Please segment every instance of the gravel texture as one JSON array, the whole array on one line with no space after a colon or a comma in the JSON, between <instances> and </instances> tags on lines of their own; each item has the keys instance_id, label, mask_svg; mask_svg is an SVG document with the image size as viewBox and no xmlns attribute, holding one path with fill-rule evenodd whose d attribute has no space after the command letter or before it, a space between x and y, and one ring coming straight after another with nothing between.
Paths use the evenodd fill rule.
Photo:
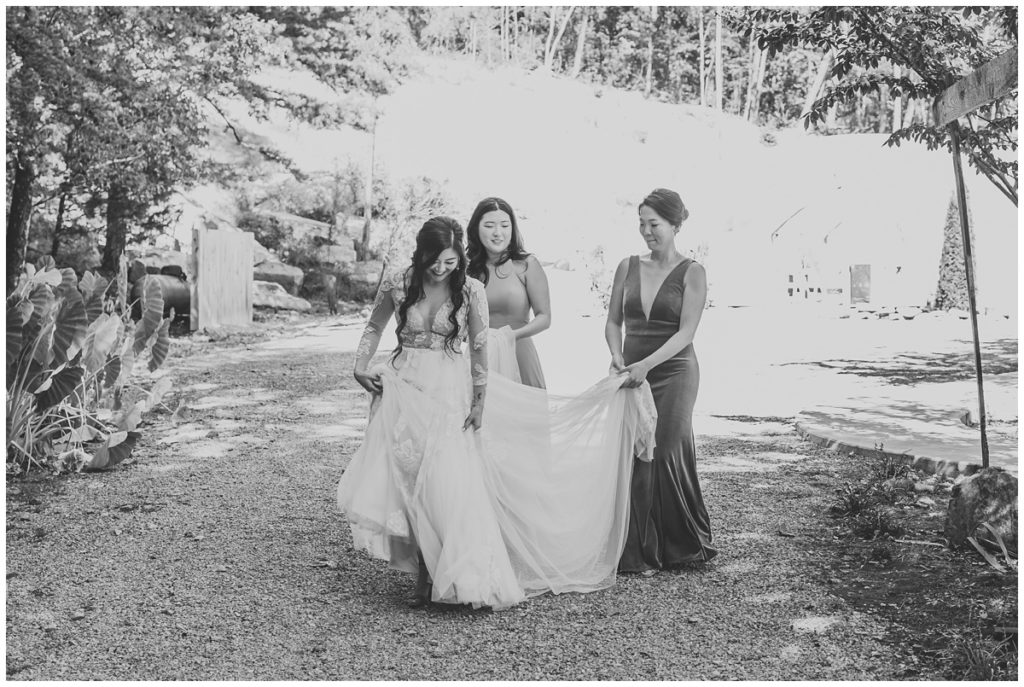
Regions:
<instances>
[{"instance_id":1,"label":"gravel texture","mask_svg":"<svg viewBox=\"0 0 1024 687\"><path fill-rule=\"evenodd\" d=\"M832 589L837 584L820 538L832 536L822 522L835 485L826 455L800 440L785 422L736 422L733 436L703 437L698 446L706 497L721 555L710 564L648 577L624 576L611 590L587 595L543 596L503 612L448 609L410 610L405 605L413 579L351 550L349 532L334 506L335 485L359 441L368 403L350 375L352 353L295 338L171 361L176 386L171 403L186 402L174 418L169 412L153 416L131 462L106 473L26 479L7 485L7 678L19 680L450 679L618 679L622 680L777 679L895 679L906 669L907 656L885 639L888 620L850 608Z\"/></svg>"}]
</instances>

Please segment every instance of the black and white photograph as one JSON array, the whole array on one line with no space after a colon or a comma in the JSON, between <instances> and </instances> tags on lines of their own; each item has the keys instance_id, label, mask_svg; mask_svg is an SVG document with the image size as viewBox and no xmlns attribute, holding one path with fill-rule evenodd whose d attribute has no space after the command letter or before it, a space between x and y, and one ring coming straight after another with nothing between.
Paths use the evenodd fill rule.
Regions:
<instances>
[{"instance_id":1,"label":"black and white photograph","mask_svg":"<svg viewBox=\"0 0 1024 687\"><path fill-rule=\"evenodd\" d=\"M156 681L399 682L1017 681L1018 677L1018 7L1014 5L150 5L6 4L6 393L5 680L13 682Z\"/></svg>"}]
</instances>

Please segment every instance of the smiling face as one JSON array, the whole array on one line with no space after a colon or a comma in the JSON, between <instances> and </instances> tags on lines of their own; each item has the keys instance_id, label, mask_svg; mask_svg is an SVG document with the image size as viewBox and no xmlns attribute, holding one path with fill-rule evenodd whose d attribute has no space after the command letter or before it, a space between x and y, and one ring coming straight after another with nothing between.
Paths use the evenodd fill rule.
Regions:
<instances>
[{"instance_id":1,"label":"smiling face","mask_svg":"<svg viewBox=\"0 0 1024 687\"><path fill-rule=\"evenodd\" d=\"M639 208L639 230L642 237L646 242L649 249L654 250L662 250L674 244L675 234L679 230L648 206L644 205Z\"/></svg>"},{"instance_id":2,"label":"smiling face","mask_svg":"<svg viewBox=\"0 0 1024 687\"><path fill-rule=\"evenodd\" d=\"M494 210L482 215L479 225L479 235L480 241L489 256L498 257L509 247L512 236L512 220L506 212L499 210Z\"/></svg>"},{"instance_id":3,"label":"smiling face","mask_svg":"<svg viewBox=\"0 0 1024 687\"><path fill-rule=\"evenodd\" d=\"M431 283L438 284L442 283L448 279L451 275L459 266L459 257L456 251L452 248L448 248L441 252L433 263L427 265L425 276Z\"/></svg>"}]
</instances>

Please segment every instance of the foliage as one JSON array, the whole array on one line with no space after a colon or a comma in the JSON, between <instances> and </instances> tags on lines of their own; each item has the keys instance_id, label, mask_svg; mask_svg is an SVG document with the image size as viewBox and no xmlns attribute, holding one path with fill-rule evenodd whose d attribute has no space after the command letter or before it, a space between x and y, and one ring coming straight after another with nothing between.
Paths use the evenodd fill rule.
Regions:
<instances>
[{"instance_id":1,"label":"foliage","mask_svg":"<svg viewBox=\"0 0 1024 687\"><path fill-rule=\"evenodd\" d=\"M401 264L409 260L415 246L415 235L428 218L440 215L456 216L455 205L448 192L445 183L426 177L401 180L393 185L388 185L383 196L385 203L381 218L385 231L384 236L379 237L376 252L382 256L386 263Z\"/></svg>"},{"instance_id":2,"label":"foliage","mask_svg":"<svg viewBox=\"0 0 1024 687\"><path fill-rule=\"evenodd\" d=\"M772 54L793 47L813 47L835 57L828 74L834 80L805 116L806 126L825 121L836 107L876 94L883 107L883 114L888 114L888 100L902 104L928 103L956 81L1017 43L1017 7L982 8L896 6L884 7L829 7L800 11L761 8L749 11L745 33L754 32L758 46ZM968 115L961 146L970 163L1016 204L1017 186L1016 137L1017 127L1016 89L982 112ZM895 126L887 144L898 146L904 140L915 140L933 148L953 149L948 127L936 127L928 120Z\"/></svg>"},{"instance_id":3,"label":"foliage","mask_svg":"<svg viewBox=\"0 0 1024 687\"><path fill-rule=\"evenodd\" d=\"M108 468L127 459L140 435L138 431L143 413L157 405L171 386L168 378L157 379L148 392L133 380L134 369L143 364L152 373L162 365L168 353L170 318L163 318L163 300L158 283L150 280L142 298L142 320L133 323L127 296L127 262L123 257L117 277L110 282L89 271L79 280L72 269L58 270L48 255L35 266L27 264L15 291L7 298L7 470L9 474L37 468L65 470Z\"/></svg>"}]
</instances>

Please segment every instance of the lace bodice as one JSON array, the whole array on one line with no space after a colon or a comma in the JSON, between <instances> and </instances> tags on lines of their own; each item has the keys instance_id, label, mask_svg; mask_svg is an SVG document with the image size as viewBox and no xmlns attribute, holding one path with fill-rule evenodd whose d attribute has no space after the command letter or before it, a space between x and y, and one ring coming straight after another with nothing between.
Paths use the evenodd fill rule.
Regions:
<instances>
[{"instance_id":1,"label":"lace bodice","mask_svg":"<svg viewBox=\"0 0 1024 687\"><path fill-rule=\"evenodd\" d=\"M470 351L473 385L478 386L486 384L487 360L488 307L483 283L468 276L464 287L465 299L456 316L459 329L459 345L471 339ZM356 351L356 369L365 369L378 347L381 334L388 322L397 312L406 295L404 272L385 276L378 291L370 317ZM449 318L453 304L450 298L442 304L429 324L415 306L409 308L405 326L399 336L400 344L405 348L445 350L445 337L452 331L452 324Z\"/></svg>"}]
</instances>

